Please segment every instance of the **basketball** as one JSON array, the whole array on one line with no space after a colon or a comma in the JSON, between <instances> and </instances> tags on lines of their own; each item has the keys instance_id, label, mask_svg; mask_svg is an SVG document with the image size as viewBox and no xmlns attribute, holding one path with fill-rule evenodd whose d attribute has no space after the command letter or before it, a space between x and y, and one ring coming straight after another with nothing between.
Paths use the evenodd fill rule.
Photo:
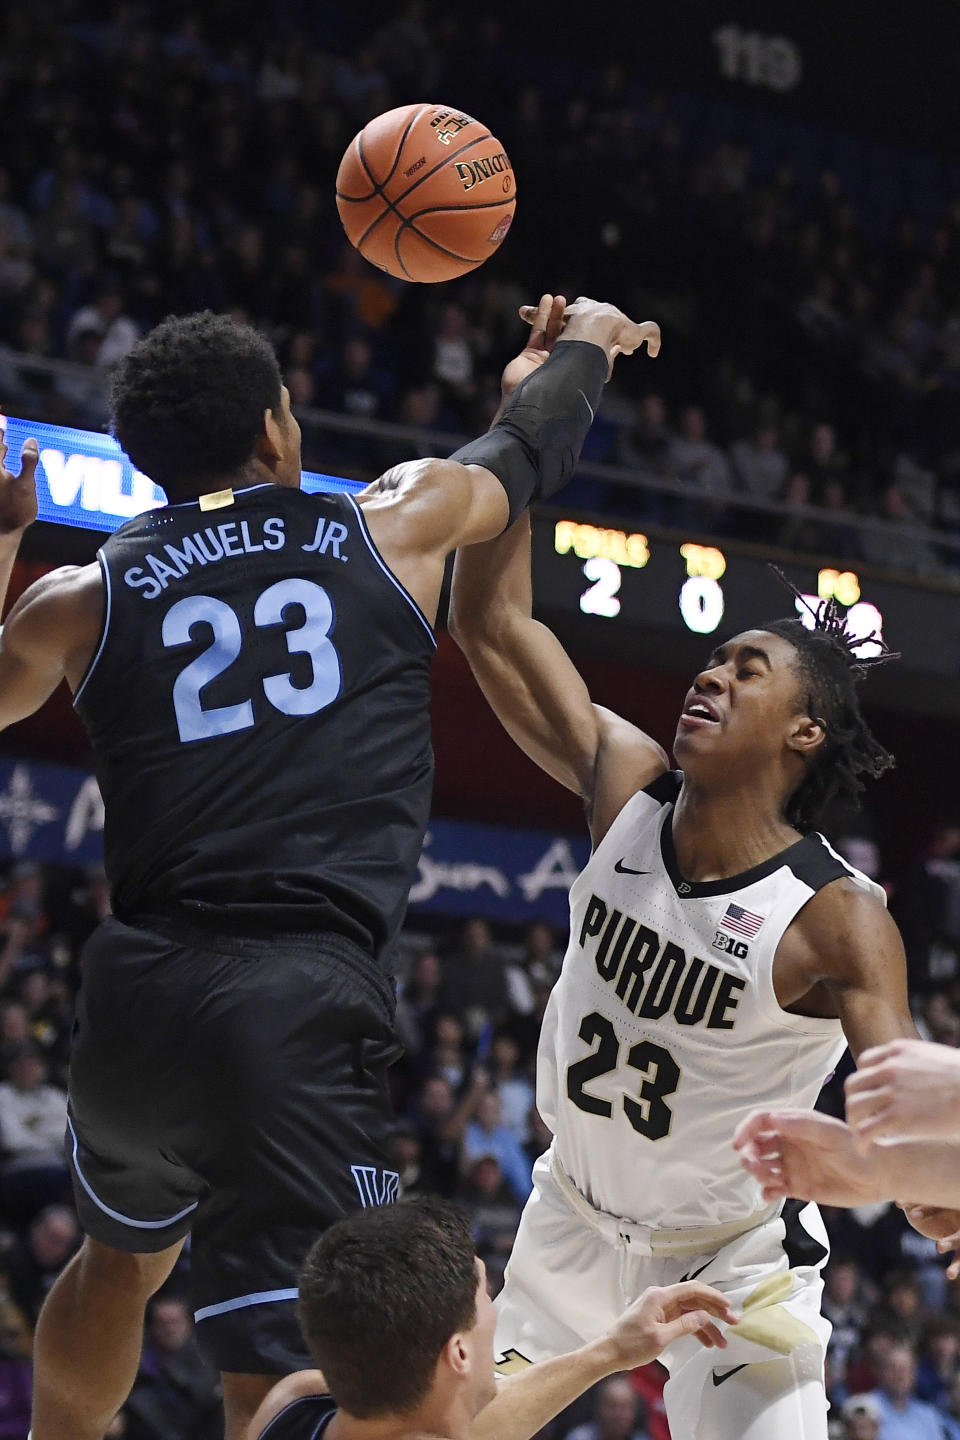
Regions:
<instances>
[{"instance_id":1,"label":"basketball","mask_svg":"<svg viewBox=\"0 0 960 1440\"><path fill-rule=\"evenodd\" d=\"M348 238L367 260L398 279L432 284L453 279L479 266L497 250L509 230L517 201L513 170L502 145L482 123L457 110L440 105L414 104L390 110L370 121L350 143L340 164L336 184L337 207Z\"/></svg>"}]
</instances>

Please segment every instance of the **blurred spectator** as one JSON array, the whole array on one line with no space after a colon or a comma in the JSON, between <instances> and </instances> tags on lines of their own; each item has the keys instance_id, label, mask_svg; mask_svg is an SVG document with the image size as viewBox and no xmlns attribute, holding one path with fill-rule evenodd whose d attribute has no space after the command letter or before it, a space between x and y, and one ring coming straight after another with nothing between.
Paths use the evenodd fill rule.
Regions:
<instances>
[{"instance_id":1,"label":"blurred spectator","mask_svg":"<svg viewBox=\"0 0 960 1440\"><path fill-rule=\"evenodd\" d=\"M942 1440L943 1427L942 1418L935 1409L916 1398L916 1357L913 1348L906 1344L897 1344L890 1350L874 1396L879 1403L880 1413L880 1428L878 1440Z\"/></svg>"},{"instance_id":2,"label":"blurred spectator","mask_svg":"<svg viewBox=\"0 0 960 1440\"><path fill-rule=\"evenodd\" d=\"M60 1271L78 1248L80 1232L73 1210L62 1205L52 1205L40 1210L30 1225L25 1239L15 1242L4 1259L3 1267L7 1274L11 1296L30 1328L34 1328L44 1299Z\"/></svg>"},{"instance_id":3,"label":"blurred spectator","mask_svg":"<svg viewBox=\"0 0 960 1440\"><path fill-rule=\"evenodd\" d=\"M99 288L92 303L78 310L72 319L67 335L68 349L74 349L83 335L96 335L99 345L94 363L104 369L114 366L132 349L139 337L139 328L131 317L124 313L125 305L124 294L119 285L107 281Z\"/></svg>"},{"instance_id":4,"label":"blurred spectator","mask_svg":"<svg viewBox=\"0 0 960 1440\"><path fill-rule=\"evenodd\" d=\"M944 566L930 542L916 531L916 520L910 515L904 496L895 484L889 484L882 492L878 514L865 520L861 532L861 542L864 558L879 567L901 571L929 579L943 574Z\"/></svg>"},{"instance_id":5,"label":"blurred spectator","mask_svg":"<svg viewBox=\"0 0 960 1440\"><path fill-rule=\"evenodd\" d=\"M760 423L749 437L736 441L731 448L731 456L735 478L744 491L756 499L774 500L781 497L788 474L789 464L787 456L778 446L778 429L772 424Z\"/></svg>"},{"instance_id":6,"label":"blurred spectator","mask_svg":"<svg viewBox=\"0 0 960 1440\"><path fill-rule=\"evenodd\" d=\"M913 1346L917 1346L924 1329L924 1319L922 1311L922 1291L918 1280L912 1270L904 1268L892 1272L884 1278L884 1300L871 1317L871 1323L891 1330L901 1336Z\"/></svg>"},{"instance_id":7,"label":"blurred spectator","mask_svg":"<svg viewBox=\"0 0 960 1440\"><path fill-rule=\"evenodd\" d=\"M529 1161L515 1134L503 1124L500 1098L494 1089L478 1093L474 1107L474 1118L467 1123L463 1139L463 1162L469 1167L472 1161L482 1156L491 1155L498 1161L503 1177L517 1199L522 1203L527 1199L532 1187Z\"/></svg>"},{"instance_id":8,"label":"blurred spectator","mask_svg":"<svg viewBox=\"0 0 960 1440\"><path fill-rule=\"evenodd\" d=\"M475 393L475 359L469 331L468 316L460 305L449 303L442 308L435 336L432 375L442 388L445 398L455 412L463 416L465 406Z\"/></svg>"},{"instance_id":9,"label":"blurred spectator","mask_svg":"<svg viewBox=\"0 0 960 1440\"><path fill-rule=\"evenodd\" d=\"M833 1363L835 1380L842 1384L845 1379L849 1354L857 1347L866 1317L866 1307L861 1296L862 1284L858 1266L852 1259L839 1255L832 1256L824 1271L823 1313L833 1326L829 1346Z\"/></svg>"},{"instance_id":10,"label":"blurred spectator","mask_svg":"<svg viewBox=\"0 0 960 1440\"><path fill-rule=\"evenodd\" d=\"M529 1114L534 1102L533 1085L522 1069L522 1058L520 1046L514 1034L509 1029L500 1029L493 1035L489 1061L492 1082L500 1101L503 1125L514 1134L521 1145L525 1144L529 1135Z\"/></svg>"},{"instance_id":11,"label":"blurred spectator","mask_svg":"<svg viewBox=\"0 0 960 1440\"><path fill-rule=\"evenodd\" d=\"M470 1060L464 1048L464 1026L457 1015L444 1011L437 1011L430 1026L425 1053L425 1067L429 1073L439 1075L447 1081L454 1093L458 1093L468 1080L470 1071Z\"/></svg>"},{"instance_id":12,"label":"blurred spectator","mask_svg":"<svg viewBox=\"0 0 960 1440\"><path fill-rule=\"evenodd\" d=\"M37 1210L41 1205L64 1199L71 1189L62 1150L67 1119L67 1096L62 1089L47 1083L47 1066L40 1050L33 1042L26 1042L10 1057L7 1068L9 1079L0 1082L0 1201L7 1216L19 1220Z\"/></svg>"},{"instance_id":13,"label":"blurred spectator","mask_svg":"<svg viewBox=\"0 0 960 1440\"><path fill-rule=\"evenodd\" d=\"M729 461L721 449L707 438L707 425L705 411L698 404L685 407L681 414L679 432L671 441L667 455L667 463L681 481L696 489L716 506L727 500L732 487Z\"/></svg>"},{"instance_id":14,"label":"blurred spectator","mask_svg":"<svg viewBox=\"0 0 960 1440\"><path fill-rule=\"evenodd\" d=\"M594 1419L569 1431L564 1440L650 1440L642 1424L640 1399L627 1375L610 1376L598 1386L595 1392Z\"/></svg>"},{"instance_id":15,"label":"blurred spectator","mask_svg":"<svg viewBox=\"0 0 960 1440\"><path fill-rule=\"evenodd\" d=\"M844 1440L879 1440L879 1435L882 1412L880 1403L874 1395L867 1393L850 1396L843 1405L842 1412L844 1427Z\"/></svg>"},{"instance_id":16,"label":"blurred spectator","mask_svg":"<svg viewBox=\"0 0 960 1440\"><path fill-rule=\"evenodd\" d=\"M638 465L657 474L666 474L670 467L670 453L673 437L667 426L666 408L661 395L652 393L644 396L640 403L636 424L625 439L622 448L622 462L627 465Z\"/></svg>"},{"instance_id":17,"label":"blurred spectator","mask_svg":"<svg viewBox=\"0 0 960 1440\"><path fill-rule=\"evenodd\" d=\"M910 992L923 1000L934 990L952 981L960 971L960 825L949 822L936 827L926 855L907 875L894 896L891 910L901 929L907 956Z\"/></svg>"},{"instance_id":18,"label":"blurred spectator","mask_svg":"<svg viewBox=\"0 0 960 1440\"><path fill-rule=\"evenodd\" d=\"M822 500L827 484L834 480L844 481L848 471L847 459L838 449L836 431L833 425L819 421L810 431L807 450L801 462L801 468L810 481L813 499L819 504Z\"/></svg>"},{"instance_id":19,"label":"blurred spectator","mask_svg":"<svg viewBox=\"0 0 960 1440\"><path fill-rule=\"evenodd\" d=\"M512 1249L521 1212L521 1203L504 1178L498 1158L494 1153L476 1155L467 1166L457 1198L470 1217L478 1250L485 1261L492 1262L502 1271Z\"/></svg>"},{"instance_id":20,"label":"blurred spectator","mask_svg":"<svg viewBox=\"0 0 960 1440\"><path fill-rule=\"evenodd\" d=\"M449 1198L455 1193L459 1179L459 1140L462 1127L458 1127L456 1102L450 1083L440 1076L431 1076L424 1081L412 1109L412 1120L420 1141L420 1172L425 1188Z\"/></svg>"},{"instance_id":21,"label":"blurred spectator","mask_svg":"<svg viewBox=\"0 0 960 1440\"><path fill-rule=\"evenodd\" d=\"M811 508L811 485L808 476L800 471L795 471L788 479L783 497L788 509L788 517L780 524L776 542L779 546L800 552L813 553L818 550L821 532L816 512Z\"/></svg>"},{"instance_id":22,"label":"blurred spectator","mask_svg":"<svg viewBox=\"0 0 960 1440\"><path fill-rule=\"evenodd\" d=\"M960 1370L960 1323L954 1316L944 1315L934 1319L927 1325L923 1338L918 1366L916 1392L919 1399L939 1407L947 1406Z\"/></svg>"},{"instance_id":23,"label":"blurred spectator","mask_svg":"<svg viewBox=\"0 0 960 1440\"><path fill-rule=\"evenodd\" d=\"M201 1356L195 1341L191 1316L185 1301L173 1296L157 1295L148 1308L146 1340L135 1385L124 1407L128 1421L126 1434L133 1440L219 1440L223 1433L220 1376Z\"/></svg>"},{"instance_id":24,"label":"blurred spectator","mask_svg":"<svg viewBox=\"0 0 960 1440\"><path fill-rule=\"evenodd\" d=\"M475 918L465 922L459 944L445 960L439 999L442 1008L454 1010L464 1017L470 1038L477 1039L485 1024L498 1021L506 1011L506 969L503 957L495 945L490 927L485 920Z\"/></svg>"},{"instance_id":25,"label":"blurred spectator","mask_svg":"<svg viewBox=\"0 0 960 1440\"><path fill-rule=\"evenodd\" d=\"M8 1063L9 1079L0 1083L0 1143L4 1156L4 1169L8 1172L20 1164L59 1163L66 1123L66 1094L60 1088L47 1083L47 1071L42 1054L34 1043L27 1041L12 1054Z\"/></svg>"},{"instance_id":26,"label":"blurred spectator","mask_svg":"<svg viewBox=\"0 0 960 1440\"><path fill-rule=\"evenodd\" d=\"M401 986L397 1006L397 1026L400 1037L409 1052L418 1053L425 1049L430 1026L437 1012L437 996L440 986L442 975L439 957L434 950L428 949L421 952L414 960L409 977Z\"/></svg>"}]
</instances>

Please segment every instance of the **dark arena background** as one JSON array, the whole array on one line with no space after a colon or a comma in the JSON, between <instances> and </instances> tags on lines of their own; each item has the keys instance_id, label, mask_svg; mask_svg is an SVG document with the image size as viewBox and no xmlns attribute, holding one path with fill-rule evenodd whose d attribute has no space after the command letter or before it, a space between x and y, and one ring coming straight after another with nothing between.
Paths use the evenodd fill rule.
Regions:
<instances>
[{"instance_id":1,"label":"dark arena background","mask_svg":"<svg viewBox=\"0 0 960 1440\"><path fill-rule=\"evenodd\" d=\"M650 0L569 10L546 5L355 4L116 4L8 0L0 12L0 397L14 469L28 433L41 440L41 520L25 536L9 599L50 567L91 561L104 533L160 498L105 437L110 369L164 315L210 308L255 324L275 344L302 428L305 469L363 483L400 460L447 453L491 423L503 364L524 343L516 307L545 290L607 299L663 328L662 356L619 363L572 485L534 515L535 608L567 645L595 697L669 744L689 680L720 638L794 609L771 561L813 604L834 596L863 637L878 632L903 658L869 678L865 708L898 767L826 827L832 843L885 886L907 945L913 1011L924 1036L960 1045L960 126L960 32L945 4ZM456 1196L468 1209L495 1285L502 1273L543 1131L531 1090L537 1025L566 944L566 890L588 852L579 804L526 760L494 721L455 645L441 629L432 687L437 774L433 816L397 962L407 1057L396 1070L397 1164L404 1186ZM43 1296L79 1241L59 1149L79 948L109 904L100 865L103 817L85 738L64 686L36 717L3 733L0 769L0 1438L24 1440L28 1429L32 1332ZM935 1250L892 1205L827 1215L836 1253L826 1273L832 1434L863 1440L960 1438L960 1293ZM418 100L445 101L481 118L503 142L516 174L517 217L499 252L479 270L441 286L410 286L375 271L347 245L334 208L334 175L347 142L376 113ZM109 1433L129 1440L210 1439L222 1433L216 1380L195 1350L181 1271L152 1306L138 1385ZM634 1375L635 1402L590 1395L543 1433L551 1440L665 1440L661 1371ZM842 1403L859 1393L885 1394L916 1427L857 1429ZM39 1059L29 1083L9 1070L27 1041ZM821 1103L836 1112L843 1097L834 1079Z\"/></svg>"}]
</instances>

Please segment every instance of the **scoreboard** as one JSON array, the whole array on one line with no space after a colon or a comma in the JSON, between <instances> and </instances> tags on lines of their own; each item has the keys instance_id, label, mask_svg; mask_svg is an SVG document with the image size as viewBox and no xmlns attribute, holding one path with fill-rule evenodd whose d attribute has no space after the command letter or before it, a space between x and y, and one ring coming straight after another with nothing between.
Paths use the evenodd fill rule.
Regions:
<instances>
[{"instance_id":1,"label":"scoreboard","mask_svg":"<svg viewBox=\"0 0 960 1440\"><path fill-rule=\"evenodd\" d=\"M727 636L794 613L810 627L818 603L832 597L845 609L848 628L861 638L861 654L877 653L877 639L903 654L904 666L890 666L888 670L932 677L960 688L960 587L897 579L873 570L816 563L734 540L709 543L680 534L623 529L542 508L535 517L533 532L534 607L545 620L575 632L582 646L609 654L630 652L641 635L657 631L668 648L660 647L661 658L673 648L679 662L713 647L690 648L690 640ZM796 600L777 573L777 567L803 598Z\"/></svg>"}]
</instances>

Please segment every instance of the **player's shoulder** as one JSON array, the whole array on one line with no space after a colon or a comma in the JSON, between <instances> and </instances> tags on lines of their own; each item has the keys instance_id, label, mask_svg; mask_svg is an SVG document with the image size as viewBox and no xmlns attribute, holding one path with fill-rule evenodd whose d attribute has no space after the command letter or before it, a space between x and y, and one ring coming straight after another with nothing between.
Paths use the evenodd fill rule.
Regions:
<instances>
[{"instance_id":1,"label":"player's shoulder","mask_svg":"<svg viewBox=\"0 0 960 1440\"><path fill-rule=\"evenodd\" d=\"M304 1370L286 1376L273 1387L257 1411L248 1429L245 1440L316 1440L336 1411L335 1403L330 1395L323 1374L317 1370Z\"/></svg>"},{"instance_id":2,"label":"player's shoulder","mask_svg":"<svg viewBox=\"0 0 960 1440\"><path fill-rule=\"evenodd\" d=\"M436 457L428 457L399 463L387 470L354 497L358 505L366 509L377 509L451 485L461 478L466 478L465 467L458 462Z\"/></svg>"},{"instance_id":3,"label":"player's shoulder","mask_svg":"<svg viewBox=\"0 0 960 1440\"><path fill-rule=\"evenodd\" d=\"M683 775L670 770L667 754L655 740L623 717L599 705L594 705L598 723L598 741L595 780L588 816L593 843L596 847L629 806L644 806L644 800L637 801L638 795L658 807L675 801Z\"/></svg>"},{"instance_id":4,"label":"player's shoulder","mask_svg":"<svg viewBox=\"0 0 960 1440\"><path fill-rule=\"evenodd\" d=\"M858 951L899 934L886 906L886 897L881 887L860 872L841 865L828 868L830 857L821 863L821 882L798 914L791 928L813 949L823 954Z\"/></svg>"},{"instance_id":5,"label":"player's shoulder","mask_svg":"<svg viewBox=\"0 0 960 1440\"><path fill-rule=\"evenodd\" d=\"M73 565L58 567L39 577L23 593L12 608L6 622L8 626L15 624L24 629L62 625L72 632L84 626L100 626L104 600L104 584L100 566L96 562L82 566Z\"/></svg>"}]
</instances>

